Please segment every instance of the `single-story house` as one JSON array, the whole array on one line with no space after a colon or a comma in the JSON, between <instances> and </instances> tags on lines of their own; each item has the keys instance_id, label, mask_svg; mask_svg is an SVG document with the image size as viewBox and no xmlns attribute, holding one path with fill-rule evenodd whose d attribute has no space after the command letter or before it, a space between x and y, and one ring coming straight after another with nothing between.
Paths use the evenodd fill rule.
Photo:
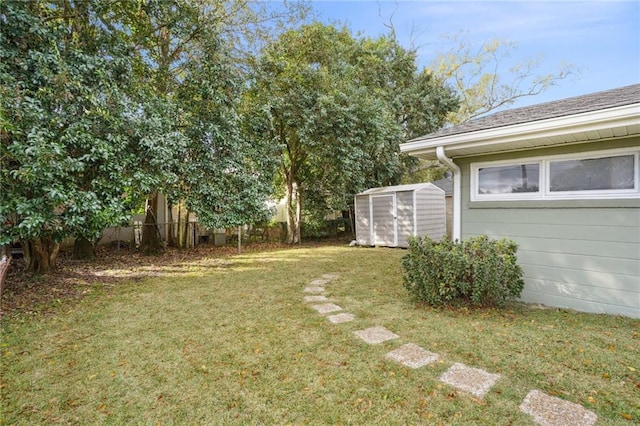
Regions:
<instances>
[{"instance_id":1,"label":"single-story house","mask_svg":"<svg viewBox=\"0 0 640 426\"><path fill-rule=\"evenodd\" d=\"M401 151L425 159L438 160L454 172L453 221L453 238L457 240L484 234L492 238L510 238L519 244L518 259L524 271L525 283L522 301L586 311L640 317L640 84L496 113L420 137L401 145Z\"/></svg>"}]
</instances>

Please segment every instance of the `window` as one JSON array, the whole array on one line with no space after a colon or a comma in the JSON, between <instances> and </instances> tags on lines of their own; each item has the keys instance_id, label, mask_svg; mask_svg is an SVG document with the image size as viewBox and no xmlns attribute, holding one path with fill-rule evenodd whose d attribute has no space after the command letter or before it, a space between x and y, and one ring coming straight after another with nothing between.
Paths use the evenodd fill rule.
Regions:
<instances>
[{"instance_id":1,"label":"window","mask_svg":"<svg viewBox=\"0 0 640 426\"><path fill-rule=\"evenodd\" d=\"M510 165L480 168L478 170L478 192L481 194L507 194L514 193L539 192L539 164L521 164L519 165Z\"/></svg>"},{"instance_id":2,"label":"window","mask_svg":"<svg viewBox=\"0 0 640 426\"><path fill-rule=\"evenodd\" d=\"M639 179L639 149L623 149L582 154L563 155L540 158L530 158L518 161L502 161L471 164L471 201L479 201L553 199L640 198Z\"/></svg>"},{"instance_id":3,"label":"window","mask_svg":"<svg viewBox=\"0 0 640 426\"><path fill-rule=\"evenodd\" d=\"M550 161L550 192L573 191L611 190L634 189L634 155L619 156L573 160Z\"/></svg>"}]
</instances>

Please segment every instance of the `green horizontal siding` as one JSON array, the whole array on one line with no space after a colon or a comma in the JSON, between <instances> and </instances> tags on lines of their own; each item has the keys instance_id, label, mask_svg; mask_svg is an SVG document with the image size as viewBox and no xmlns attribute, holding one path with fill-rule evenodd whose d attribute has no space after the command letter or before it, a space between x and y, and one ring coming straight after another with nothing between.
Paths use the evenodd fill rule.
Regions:
<instances>
[{"instance_id":1,"label":"green horizontal siding","mask_svg":"<svg viewBox=\"0 0 640 426\"><path fill-rule=\"evenodd\" d=\"M524 251L520 248L518 251L518 260L520 264L543 267L543 266L562 268L566 268L571 264L573 270L581 270L596 273L600 272L609 273L616 270L616 275L629 276L636 277L640 276L640 263L635 259L621 259L613 257L593 256L566 254L562 256L550 256L548 251Z\"/></svg>"},{"instance_id":2,"label":"green horizontal siding","mask_svg":"<svg viewBox=\"0 0 640 426\"><path fill-rule=\"evenodd\" d=\"M640 143L640 139L626 139L620 143L612 141L543 150L461 159L455 159L462 169L462 238L480 235L487 235L493 238L509 238L519 244L518 259L525 273L525 287L521 297L524 301L591 312L600 312L640 317L640 209L636 200L581 200L575 203L565 201L525 202L470 202L470 163L544 155L551 155L597 149L618 148Z\"/></svg>"},{"instance_id":3,"label":"green horizontal siding","mask_svg":"<svg viewBox=\"0 0 640 426\"><path fill-rule=\"evenodd\" d=\"M550 306L573 309L580 311L595 313L602 313L623 315L636 318L640 316L637 306L633 307L625 306L610 300L611 293L604 293L599 292L598 301L593 301L582 299L573 294L569 293L565 295L555 294L549 291L550 284L545 285L544 290L540 292L531 290L532 282L528 281L522 294L522 299L529 303L537 303Z\"/></svg>"},{"instance_id":4,"label":"green horizontal siding","mask_svg":"<svg viewBox=\"0 0 640 426\"><path fill-rule=\"evenodd\" d=\"M632 293L637 291L638 284L638 280L637 276L621 274L613 274L605 272L598 272L562 267L535 265L520 262L524 270L525 277L533 281L539 280L556 283L563 285L579 285L589 289L596 288L605 288L616 291ZM631 303L634 301L627 296L627 303Z\"/></svg>"},{"instance_id":5,"label":"green horizontal siding","mask_svg":"<svg viewBox=\"0 0 640 426\"><path fill-rule=\"evenodd\" d=\"M551 255L566 254L597 257L608 257L622 259L634 259L638 260L638 253L640 250L640 243L635 243L609 242L585 239L581 239L577 236L573 238L530 237L520 235L516 232L509 233L491 232L489 227L483 227L482 224L474 224L474 226L466 229L463 235L470 236L487 235L492 238L507 238L512 239L518 243L520 251L533 251L549 253ZM522 224L523 234L527 234L531 232L535 232L535 225ZM564 229L568 235L571 231L571 227L568 223Z\"/></svg>"}]
</instances>

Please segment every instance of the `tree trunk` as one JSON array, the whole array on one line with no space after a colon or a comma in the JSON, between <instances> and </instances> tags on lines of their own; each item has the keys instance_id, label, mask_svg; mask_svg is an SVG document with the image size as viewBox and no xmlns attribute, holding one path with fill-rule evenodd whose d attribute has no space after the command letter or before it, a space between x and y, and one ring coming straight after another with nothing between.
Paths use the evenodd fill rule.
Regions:
<instances>
[{"instance_id":1,"label":"tree trunk","mask_svg":"<svg viewBox=\"0 0 640 426\"><path fill-rule=\"evenodd\" d=\"M353 238L357 237L356 236L355 231L355 211L354 213L355 206L349 206L348 213L350 232Z\"/></svg>"},{"instance_id":2,"label":"tree trunk","mask_svg":"<svg viewBox=\"0 0 640 426\"><path fill-rule=\"evenodd\" d=\"M169 203L168 208L168 222L167 245L171 247L176 247L177 243L176 242L176 227L173 218L173 205Z\"/></svg>"},{"instance_id":3,"label":"tree trunk","mask_svg":"<svg viewBox=\"0 0 640 426\"><path fill-rule=\"evenodd\" d=\"M181 247L184 248L188 248L189 228L189 212L190 211L186 210L185 215L184 227L182 235L182 240Z\"/></svg>"},{"instance_id":4,"label":"tree trunk","mask_svg":"<svg viewBox=\"0 0 640 426\"><path fill-rule=\"evenodd\" d=\"M298 244L301 243L302 238L301 237L302 209L302 194L299 186L296 186L296 234L297 240L294 242Z\"/></svg>"},{"instance_id":5,"label":"tree trunk","mask_svg":"<svg viewBox=\"0 0 640 426\"><path fill-rule=\"evenodd\" d=\"M80 260L94 260L96 257L96 252L94 243L85 238L79 237L75 239L74 246L73 259Z\"/></svg>"},{"instance_id":6,"label":"tree trunk","mask_svg":"<svg viewBox=\"0 0 640 426\"><path fill-rule=\"evenodd\" d=\"M289 179L287 179L286 190L287 220L287 237L286 242L289 244L296 244L300 243L300 218L301 214L300 205L300 199L296 183Z\"/></svg>"},{"instance_id":7,"label":"tree trunk","mask_svg":"<svg viewBox=\"0 0 640 426\"><path fill-rule=\"evenodd\" d=\"M140 248L141 253L145 255L154 255L162 253L163 249L157 225L156 214L158 206L158 194L156 191L151 198L147 210L143 226L142 237Z\"/></svg>"},{"instance_id":8,"label":"tree trunk","mask_svg":"<svg viewBox=\"0 0 640 426\"><path fill-rule=\"evenodd\" d=\"M32 273L47 274L53 271L56 267L56 262L59 251L59 244L48 238L42 238L21 242L25 263L26 271Z\"/></svg>"},{"instance_id":9,"label":"tree trunk","mask_svg":"<svg viewBox=\"0 0 640 426\"><path fill-rule=\"evenodd\" d=\"M9 256L5 255L4 250L3 248L2 256L0 259L0 295L1 297L3 291L5 279L8 272L10 266L11 260L10 252L9 251Z\"/></svg>"},{"instance_id":10,"label":"tree trunk","mask_svg":"<svg viewBox=\"0 0 640 426\"><path fill-rule=\"evenodd\" d=\"M178 208L178 217L176 226L177 236L176 245L177 247L181 247L182 238L181 217L182 207L180 202L179 201Z\"/></svg>"}]
</instances>

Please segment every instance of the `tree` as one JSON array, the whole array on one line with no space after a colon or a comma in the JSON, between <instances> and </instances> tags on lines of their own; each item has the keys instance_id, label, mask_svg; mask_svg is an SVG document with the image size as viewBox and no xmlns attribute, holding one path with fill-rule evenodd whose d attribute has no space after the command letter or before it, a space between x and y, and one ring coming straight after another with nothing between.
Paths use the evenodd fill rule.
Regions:
<instances>
[{"instance_id":1,"label":"tree","mask_svg":"<svg viewBox=\"0 0 640 426\"><path fill-rule=\"evenodd\" d=\"M186 117L180 117L175 130L186 135L188 148L187 162L174 167L179 177L176 181L162 182L150 191L147 215L142 240L142 252L153 253L161 249L156 230L156 219L159 192L163 192L174 202L184 197L188 207L199 212L200 221L229 225L249 221L258 213L264 187L261 174L256 173L257 146L252 146L239 139L237 131L239 117L231 110L237 106L235 100L225 101L225 95L239 96L241 87L235 77L229 78L230 66L238 72L244 69L250 53L273 29L290 20L294 21L304 16L307 9L304 3L294 3L271 9L262 2L240 0L195 2L184 0L169 2L154 0L138 4L136 9L125 11L124 16L131 29L131 35L139 53L138 79L157 95L176 103ZM206 65L205 60L224 61L221 67ZM233 166L222 171L216 166L235 161ZM223 83L229 83L229 90L225 94L222 88ZM244 185L240 185L232 179L244 180ZM219 120L208 124L205 118ZM219 195L214 197L214 187ZM212 52L212 45L219 52ZM202 164L208 159L214 162Z\"/></svg>"},{"instance_id":2,"label":"tree","mask_svg":"<svg viewBox=\"0 0 640 426\"><path fill-rule=\"evenodd\" d=\"M510 56L518 48L516 43L498 39L488 41L477 47L466 41L463 33L445 38L452 44L448 49L438 53L426 71L440 80L447 82L455 91L460 101L457 108L451 110L447 117L447 122L455 125L511 105L521 98L538 95L562 80L576 74L576 69L570 65L561 66L556 73L537 75L536 71L543 57L530 58L518 63L510 60ZM446 169L438 163L413 158L406 166L402 179L402 183L413 183L433 181L442 178ZM432 132L413 132L412 138ZM393 34L395 34L393 24L388 24Z\"/></svg>"},{"instance_id":3,"label":"tree","mask_svg":"<svg viewBox=\"0 0 640 426\"><path fill-rule=\"evenodd\" d=\"M254 112L264 118L256 132L279 149L279 174L286 191L288 218L288 243L300 243L300 224L305 196L318 208L346 208L356 192L370 186L396 183L400 178L403 164L398 147L401 140L417 131L434 130L444 122L445 114L457 104L449 89L426 72L417 72L414 53L405 50L391 39L355 39L347 29L314 23L286 33L265 48L257 64L247 102L254 107ZM441 104L435 104L434 99L441 99Z\"/></svg>"},{"instance_id":4,"label":"tree","mask_svg":"<svg viewBox=\"0 0 640 426\"><path fill-rule=\"evenodd\" d=\"M464 40L464 33L448 37L452 47L438 54L429 67L432 72L454 87L461 100L458 110L451 113L448 118L449 123L457 124L501 108L511 105L520 98L537 95L566 78L576 73L576 69L570 65L561 66L558 72L544 75L536 75L536 70L543 57L527 59L519 63L509 63L509 57L518 48L516 43L498 39L490 40L477 47Z\"/></svg>"},{"instance_id":5,"label":"tree","mask_svg":"<svg viewBox=\"0 0 640 426\"><path fill-rule=\"evenodd\" d=\"M1 244L21 240L28 270L45 273L54 268L60 241L70 235L91 240L107 225L122 220L127 208L123 188L132 187L131 155L126 120L127 97L122 89L128 82L130 67L127 50L120 39L105 31L90 18L98 2L4 2L2 11L0 67L2 126L2 167L3 197L0 218L2 222Z\"/></svg>"},{"instance_id":6,"label":"tree","mask_svg":"<svg viewBox=\"0 0 640 426\"><path fill-rule=\"evenodd\" d=\"M273 170L271 158L265 151L266 147L258 141L251 141L241 136L241 118L239 114L242 88L242 82L238 69L233 66L229 51L216 32L200 36L207 42L202 44L200 55L185 65L184 82L176 88L176 98L182 109L180 127L186 142L178 172L179 179L176 185L167 189L171 198L184 200L189 210L198 214L198 222L209 228L231 227L266 219L266 200L271 191L272 175ZM212 30L203 28L203 32Z\"/></svg>"}]
</instances>

